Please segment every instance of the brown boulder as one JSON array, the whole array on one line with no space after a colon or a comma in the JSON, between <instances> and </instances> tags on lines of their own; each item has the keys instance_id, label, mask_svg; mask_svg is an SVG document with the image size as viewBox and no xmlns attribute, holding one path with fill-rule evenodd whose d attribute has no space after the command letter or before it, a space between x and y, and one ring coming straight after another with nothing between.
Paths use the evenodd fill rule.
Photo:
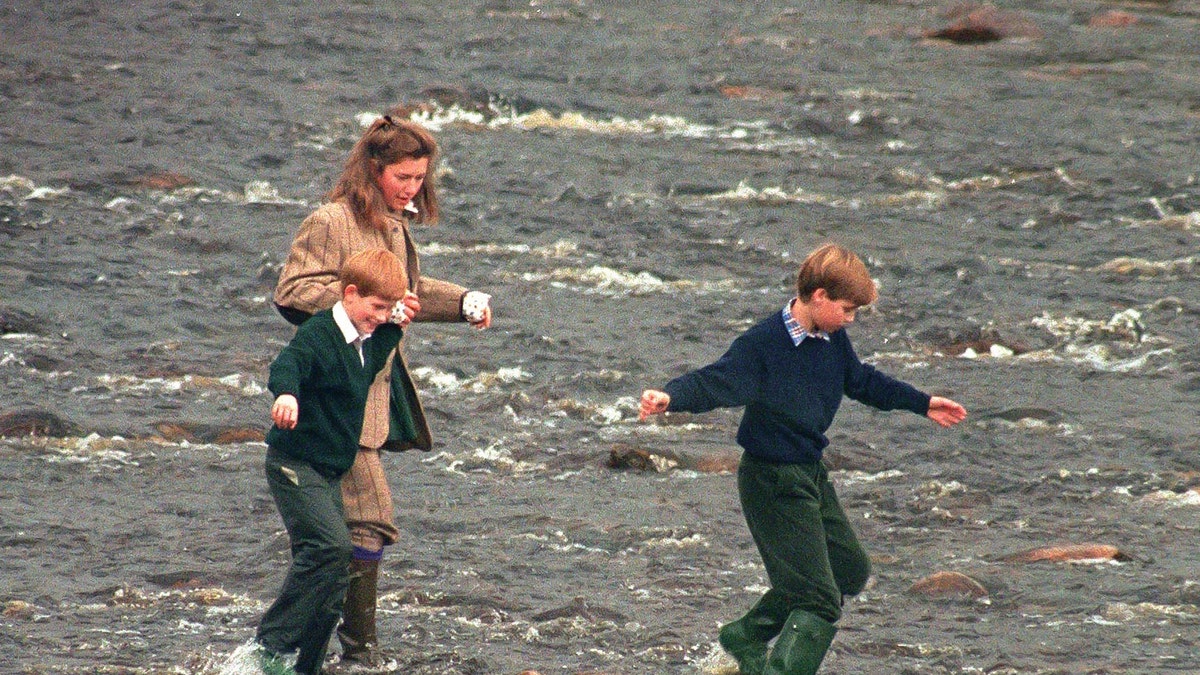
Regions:
<instances>
[{"instance_id":1,"label":"brown boulder","mask_svg":"<svg viewBox=\"0 0 1200 675\"><path fill-rule=\"evenodd\" d=\"M1089 28L1123 28L1138 23L1139 19L1135 16L1126 12L1115 10L1112 10L1096 15L1090 18L1087 24Z\"/></svg>"},{"instance_id":2,"label":"brown boulder","mask_svg":"<svg viewBox=\"0 0 1200 675\"><path fill-rule=\"evenodd\" d=\"M27 409L0 414L0 436L41 436L58 438L83 435L81 429L73 423L52 412L38 409Z\"/></svg>"},{"instance_id":3,"label":"brown boulder","mask_svg":"<svg viewBox=\"0 0 1200 675\"><path fill-rule=\"evenodd\" d=\"M736 452L695 455L649 449L624 443L616 443L611 447L606 466L615 469L625 469L663 473L677 469L691 470L703 473L735 472L741 457Z\"/></svg>"},{"instance_id":4,"label":"brown boulder","mask_svg":"<svg viewBox=\"0 0 1200 675\"><path fill-rule=\"evenodd\" d=\"M963 44L977 44L1016 38L1034 39L1043 37L1044 33L1033 21L1018 13L998 9L991 5L963 5L953 9L946 14L951 23L943 28L927 31L925 37Z\"/></svg>"},{"instance_id":5,"label":"brown boulder","mask_svg":"<svg viewBox=\"0 0 1200 675\"><path fill-rule=\"evenodd\" d=\"M1126 560L1130 557L1119 550L1116 546L1103 544L1089 543L1083 543L1035 548L1006 556L1002 560L1009 562L1031 563L1036 562L1063 562L1101 560Z\"/></svg>"},{"instance_id":6,"label":"brown boulder","mask_svg":"<svg viewBox=\"0 0 1200 675\"><path fill-rule=\"evenodd\" d=\"M909 588L908 592L933 597L965 597L978 598L988 596L988 592L984 586L974 579L962 573L946 571L939 571L917 581Z\"/></svg>"}]
</instances>

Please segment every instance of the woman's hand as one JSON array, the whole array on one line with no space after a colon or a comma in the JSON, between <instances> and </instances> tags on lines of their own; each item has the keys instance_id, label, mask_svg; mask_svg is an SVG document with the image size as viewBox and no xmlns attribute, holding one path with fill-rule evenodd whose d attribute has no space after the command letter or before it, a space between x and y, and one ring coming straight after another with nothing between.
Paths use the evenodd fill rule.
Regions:
<instances>
[{"instance_id":1,"label":"woman's hand","mask_svg":"<svg viewBox=\"0 0 1200 675\"><path fill-rule=\"evenodd\" d=\"M461 313L463 318L473 327L481 330L490 327L492 322L492 309L490 305L491 295L476 291L467 291L461 299Z\"/></svg>"},{"instance_id":2,"label":"woman's hand","mask_svg":"<svg viewBox=\"0 0 1200 675\"><path fill-rule=\"evenodd\" d=\"M412 321L415 316L420 310L421 305L417 295L411 291L406 291L405 296L401 300L397 302L391 313L391 322L398 325L402 328L407 327Z\"/></svg>"}]
</instances>

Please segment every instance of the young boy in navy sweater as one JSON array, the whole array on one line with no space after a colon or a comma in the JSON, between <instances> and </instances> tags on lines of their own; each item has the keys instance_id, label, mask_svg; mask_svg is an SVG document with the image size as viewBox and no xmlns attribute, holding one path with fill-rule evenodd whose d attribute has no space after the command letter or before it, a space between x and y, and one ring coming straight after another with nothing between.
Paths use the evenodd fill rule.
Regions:
<instances>
[{"instance_id":1,"label":"young boy in navy sweater","mask_svg":"<svg viewBox=\"0 0 1200 675\"><path fill-rule=\"evenodd\" d=\"M737 660L741 672L750 675L815 675L835 634L844 596L860 593L870 576L870 562L840 505L821 458L828 441L825 435L844 395L882 410L901 409L924 415L945 428L964 420L967 411L955 401L924 393L859 361L844 330L860 307L874 303L878 293L866 267L855 254L833 243L814 250L800 266L796 295L785 308L740 335L718 361L668 382L662 390L647 389L641 397L639 419L669 411L704 412L720 407L746 406L736 437L744 451L738 470L738 488L744 516L764 563L771 587L747 614L719 629L719 644Z\"/></svg>"},{"instance_id":2,"label":"young boy in navy sweater","mask_svg":"<svg viewBox=\"0 0 1200 675\"><path fill-rule=\"evenodd\" d=\"M369 387L403 336L399 326L390 322L393 306L404 297L408 284L404 266L392 251L369 248L346 259L339 273L343 298L330 309L315 314L297 329L295 336L271 364L268 388L276 397L270 414L274 425L268 433L265 469L269 488L291 540L292 562L279 596L263 616L256 636L261 664L265 673L312 675L320 674L329 640L339 618L347 585L353 544L343 514L340 481L356 459ZM409 410L392 410L393 433L411 440L417 435ZM294 672L282 657L297 651ZM403 400L392 400L392 406L406 406Z\"/></svg>"}]
</instances>

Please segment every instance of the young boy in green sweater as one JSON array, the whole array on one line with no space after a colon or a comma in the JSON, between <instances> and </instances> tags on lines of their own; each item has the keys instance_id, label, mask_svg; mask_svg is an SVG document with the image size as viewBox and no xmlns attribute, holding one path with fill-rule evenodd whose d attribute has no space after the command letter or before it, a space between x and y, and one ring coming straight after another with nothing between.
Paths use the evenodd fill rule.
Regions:
<instances>
[{"instance_id":1,"label":"young boy in green sweater","mask_svg":"<svg viewBox=\"0 0 1200 675\"><path fill-rule=\"evenodd\" d=\"M276 397L270 413L274 425L268 433L265 469L269 488L291 540L292 562L279 596L263 616L256 637L263 672L319 675L329 640L338 620L349 578L349 567L353 546L343 513L340 480L356 459L369 387L402 337L401 327L389 321L393 307L404 295L408 285L403 263L390 251L370 248L348 258L339 272L343 298L330 309L317 313L302 325L271 365L268 388ZM405 427L392 432L415 438L411 414L393 414L393 426ZM296 664L290 669L282 657L297 651ZM404 401L393 400L392 406L405 406Z\"/></svg>"},{"instance_id":2,"label":"young boy in green sweater","mask_svg":"<svg viewBox=\"0 0 1200 675\"><path fill-rule=\"evenodd\" d=\"M796 294L783 309L740 335L718 361L669 381L662 390L646 389L640 401L639 419L669 411L705 412L720 407L746 406L736 437L744 451L738 470L739 497L747 524L762 558L771 587L745 616L720 628L719 642L747 675L815 675L833 639L844 598L862 591L870 575L870 562L839 503L821 459L828 440L825 435L844 395L882 410L901 409L924 415L945 428L964 420L967 410L950 399L928 395L859 361L844 330L860 307L874 302L878 294L868 271L856 254L830 243L812 252L800 266Z\"/></svg>"}]
</instances>

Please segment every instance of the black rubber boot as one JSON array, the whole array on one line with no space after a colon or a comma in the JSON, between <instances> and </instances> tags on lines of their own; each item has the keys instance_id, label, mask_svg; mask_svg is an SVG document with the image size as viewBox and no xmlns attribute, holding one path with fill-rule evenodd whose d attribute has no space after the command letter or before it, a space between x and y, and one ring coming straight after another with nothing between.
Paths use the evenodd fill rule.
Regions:
<instances>
[{"instance_id":1,"label":"black rubber boot","mask_svg":"<svg viewBox=\"0 0 1200 675\"><path fill-rule=\"evenodd\" d=\"M343 607L342 621L337 630L337 636L342 648L341 663L360 665L376 665L377 655L376 610L379 561L353 560L350 566L350 579Z\"/></svg>"}]
</instances>

